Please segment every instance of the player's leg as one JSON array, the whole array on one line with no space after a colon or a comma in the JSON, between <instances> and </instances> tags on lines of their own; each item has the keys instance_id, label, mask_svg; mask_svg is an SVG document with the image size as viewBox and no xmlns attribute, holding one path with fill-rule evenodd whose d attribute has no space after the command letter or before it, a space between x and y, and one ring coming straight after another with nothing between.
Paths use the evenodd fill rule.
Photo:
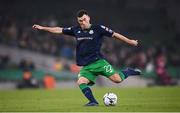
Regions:
<instances>
[{"instance_id":1,"label":"player's leg","mask_svg":"<svg viewBox=\"0 0 180 113\"><path fill-rule=\"evenodd\" d=\"M86 72L86 76L84 76L85 72L84 75L82 70L81 69L77 83L79 86L79 87L84 95L89 101L90 102L85 105L86 106L98 106L98 103L94 97L92 92L89 86L87 85L90 84L91 84L94 79L93 75L92 78L90 74ZM86 77L87 76L89 77Z\"/></svg>"},{"instance_id":2,"label":"player's leg","mask_svg":"<svg viewBox=\"0 0 180 113\"><path fill-rule=\"evenodd\" d=\"M116 83L120 83L121 82L129 76L133 76L140 75L141 74L141 70L137 69L129 68L126 69L118 72L120 73L118 74L116 73L110 76L109 77L110 80Z\"/></svg>"},{"instance_id":3,"label":"player's leg","mask_svg":"<svg viewBox=\"0 0 180 113\"><path fill-rule=\"evenodd\" d=\"M141 73L141 71L137 69L129 68L128 68L124 70L118 72L120 73L116 73L115 69L105 60L100 60L102 61L98 64L101 66L101 73L112 81L116 83L120 83L121 82L129 76L140 75Z\"/></svg>"},{"instance_id":4,"label":"player's leg","mask_svg":"<svg viewBox=\"0 0 180 113\"><path fill-rule=\"evenodd\" d=\"M120 74L117 74L114 68L105 60L101 60L101 62L99 62L99 68L100 66L99 70L103 76L107 77L108 78L112 81L116 83L119 83L124 80L121 78L122 77L118 75Z\"/></svg>"},{"instance_id":5,"label":"player's leg","mask_svg":"<svg viewBox=\"0 0 180 113\"><path fill-rule=\"evenodd\" d=\"M120 76L120 75L116 73L108 77L111 81L115 83L119 83L123 81L123 80Z\"/></svg>"}]
</instances>

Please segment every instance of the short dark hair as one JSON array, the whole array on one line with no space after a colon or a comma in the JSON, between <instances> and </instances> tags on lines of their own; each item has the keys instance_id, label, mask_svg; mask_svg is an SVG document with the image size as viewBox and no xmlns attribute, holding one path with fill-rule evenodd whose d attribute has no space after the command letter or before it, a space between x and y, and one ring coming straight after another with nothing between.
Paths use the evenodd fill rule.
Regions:
<instances>
[{"instance_id":1,"label":"short dark hair","mask_svg":"<svg viewBox=\"0 0 180 113\"><path fill-rule=\"evenodd\" d=\"M88 12L86 10L82 9L77 12L77 17L81 17L85 14L86 15L88 15Z\"/></svg>"}]
</instances>

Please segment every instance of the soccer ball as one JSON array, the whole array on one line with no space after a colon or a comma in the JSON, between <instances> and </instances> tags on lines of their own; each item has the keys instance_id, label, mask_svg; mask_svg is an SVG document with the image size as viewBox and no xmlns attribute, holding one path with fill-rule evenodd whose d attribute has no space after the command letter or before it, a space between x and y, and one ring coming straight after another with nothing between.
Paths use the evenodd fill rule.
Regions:
<instances>
[{"instance_id":1,"label":"soccer ball","mask_svg":"<svg viewBox=\"0 0 180 113\"><path fill-rule=\"evenodd\" d=\"M106 106L115 106L117 103L117 95L113 93L106 93L103 98L103 101Z\"/></svg>"}]
</instances>

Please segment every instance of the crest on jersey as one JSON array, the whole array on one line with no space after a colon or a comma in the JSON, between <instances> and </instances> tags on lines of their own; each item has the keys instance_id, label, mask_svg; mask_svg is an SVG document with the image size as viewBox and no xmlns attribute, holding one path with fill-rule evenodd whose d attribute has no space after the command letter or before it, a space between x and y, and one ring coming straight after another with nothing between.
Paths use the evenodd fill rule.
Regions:
<instances>
[{"instance_id":1,"label":"crest on jersey","mask_svg":"<svg viewBox=\"0 0 180 113\"><path fill-rule=\"evenodd\" d=\"M93 34L94 32L95 31L91 30L90 29L89 34Z\"/></svg>"}]
</instances>

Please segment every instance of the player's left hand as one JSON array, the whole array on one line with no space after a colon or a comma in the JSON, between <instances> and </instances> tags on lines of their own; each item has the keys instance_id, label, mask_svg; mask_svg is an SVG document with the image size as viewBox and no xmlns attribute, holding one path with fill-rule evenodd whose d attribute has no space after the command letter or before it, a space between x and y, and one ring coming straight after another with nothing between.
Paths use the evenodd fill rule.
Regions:
<instances>
[{"instance_id":1,"label":"player's left hand","mask_svg":"<svg viewBox=\"0 0 180 113\"><path fill-rule=\"evenodd\" d=\"M138 44L138 40L131 40L131 44L134 46L137 46Z\"/></svg>"}]
</instances>

